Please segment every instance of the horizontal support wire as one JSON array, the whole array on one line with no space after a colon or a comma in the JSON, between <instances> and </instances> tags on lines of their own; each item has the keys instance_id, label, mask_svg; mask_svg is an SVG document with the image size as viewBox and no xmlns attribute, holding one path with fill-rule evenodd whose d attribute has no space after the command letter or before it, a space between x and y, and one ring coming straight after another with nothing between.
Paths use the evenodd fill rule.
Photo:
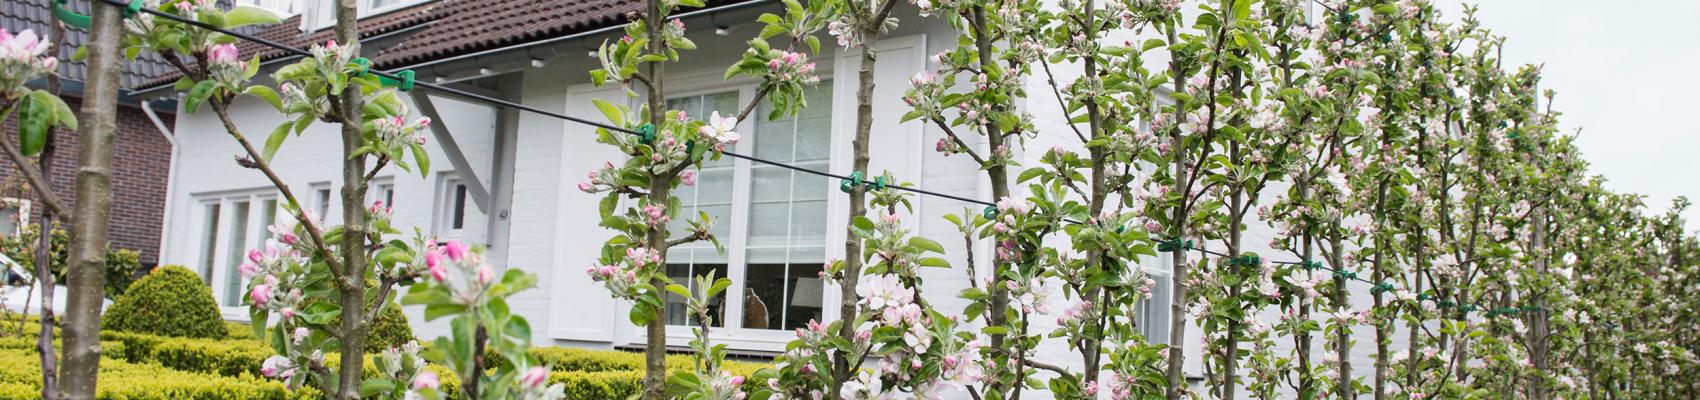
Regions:
<instances>
[{"instance_id":1,"label":"horizontal support wire","mask_svg":"<svg viewBox=\"0 0 1700 400\"><path fill-rule=\"evenodd\" d=\"M639 131L568 115L506 100L491 97L431 82L415 81L416 86L441 93L501 107L520 110L613 131L636 135L642 135ZM173 21L220 33L304 57L311 57L310 51L269 40L226 29L152 8L143 8L139 11ZM726 156L784 168L799 172L848 181L851 177L731 152L720 152ZM895 185L886 185L893 189L991 207L996 207L995 203L932 191L914 187ZM1273 264L1312 266L1338 273L1349 272L1334 267L1301 261L1268 261ZM399 80L404 78L391 71L370 70L369 73L382 77ZM128 7L129 3L123 0L90 0L121 8ZM1233 257L1226 254L1201 248L1195 248L1200 253L1222 257ZM1352 280L1375 285L1382 284L1352 275L1346 275Z\"/></svg>"},{"instance_id":2,"label":"horizontal support wire","mask_svg":"<svg viewBox=\"0 0 1700 400\"><path fill-rule=\"evenodd\" d=\"M468 91L430 82L416 81L415 85L428 90L502 107L530 112L612 131L636 135L641 135L639 131L568 115L523 104L473 93ZM270 47L304 57L311 56L309 51L269 40L218 27L170 13L144 7L141 11L177 22L224 34ZM848 181L847 176L804 168L789 164L767 160L748 155L731 152L720 152L727 156L764 164L781 167L795 171ZM987 206L996 206L992 202L936 192L915 187L888 185L889 188ZM403 79L394 72L373 70L368 72L378 76L393 79ZM112 6L125 7L128 3L121 0L94 0Z\"/></svg>"}]
</instances>

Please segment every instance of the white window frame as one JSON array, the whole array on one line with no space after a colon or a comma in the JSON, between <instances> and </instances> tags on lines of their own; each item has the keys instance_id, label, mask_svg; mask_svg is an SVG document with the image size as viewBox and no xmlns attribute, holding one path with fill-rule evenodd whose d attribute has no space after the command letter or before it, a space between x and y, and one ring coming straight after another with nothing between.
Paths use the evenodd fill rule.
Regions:
<instances>
[{"instance_id":1,"label":"white window frame","mask_svg":"<svg viewBox=\"0 0 1700 400\"><path fill-rule=\"evenodd\" d=\"M468 224L468 217L477 210L470 202L470 194L459 175L453 172L439 172L437 180L433 224L433 233L441 239L460 239L465 237L465 229ZM457 227L453 226L458 212L463 226Z\"/></svg>"},{"instance_id":2,"label":"white window frame","mask_svg":"<svg viewBox=\"0 0 1700 400\"><path fill-rule=\"evenodd\" d=\"M30 223L32 201L28 199L5 197L7 198L0 198L0 207L17 209L18 220L15 229L11 232L0 232L0 236L14 236L23 232Z\"/></svg>"},{"instance_id":3,"label":"white window frame","mask_svg":"<svg viewBox=\"0 0 1700 400\"><path fill-rule=\"evenodd\" d=\"M726 277L733 282L721 295L726 297L721 324L711 330L711 337L717 342L742 350L780 352L795 335L793 331L781 329L742 329L744 313L742 297L747 287L749 216L751 206L752 162L741 158L733 159L732 206L728 220L716 222L729 224L728 238L719 238L726 251ZM759 82L745 79L724 82L717 70L701 73L677 74L670 82L670 99L717 94L736 91L739 97L738 106L745 106L755 95ZM737 124L736 131L744 134L745 139L726 150L750 155L755 142L755 120L765 116L754 115ZM833 203L829 194L824 255L829 259L834 257L831 244L843 239L832 232L844 230L842 218L833 218ZM839 319L838 309L826 304L836 304L836 295L830 285L823 283L821 323ZM694 338L693 325L666 325L669 343L686 343ZM825 80L818 87L832 91L834 108L844 97L835 81ZM832 143L837 146L837 126L844 122L839 113L832 113ZM647 339L647 332L637 330L629 345L639 345ZM816 71L823 77L833 77L831 66ZM828 166L833 165L839 152L829 151ZM682 214L676 224L684 223L695 216ZM832 191L833 182L822 182ZM623 200L622 207L634 204ZM769 304L769 309L785 306ZM817 108L825 105L810 105Z\"/></svg>"},{"instance_id":4,"label":"white window frame","mask_svg":"<svg viewBox=\"0 0 1700 400\"><path fill-rule=\"evenodd\" d=\"M195 195L200 210L196 214L197 257L207 255L206 229L207 211L211 205L218 205L218 217L214 229L217 239L212 245L211 264L201 260L204 265L197 272L208 274L206 281L210 283L214 299L225 320L246 321L250 318L246 306L241 303L243 290L247 287L244 283L237 281L236 305L228 304L227 296L232 296L230 286L233 280L241 280L241 276L235 273L247 250L262 247L269 233L263 216L265 204L272 201L272 224L280 218L288 218L277 192L271 188L264 188ZM247 215L243 222L246 231L242 236L242 242L233 247L232 241L236 234L236 204L245 202L248 206Z\"/></svg>"},{"instance_id":5,"label":"white window frame","mask_svg":"<svg viewBox=\"0 0 1700 400\"><path fill-rule=\"evenodd\" d=\"M299 13L305 5L303 0L240 0L236 1L237 5L258 7L272 12L278 15L280 19L285 19Z\"/></svg>"},{"instance_id":6,"label":"white window frame","mask_svg":"<svg viewBox=\"0 0 1700 400\"><path fill-rule=\"evenodd\" d=\"M378 201L383 201L385 207L394 209L396 196L396 189L395 180L393 176L376 177L369 182L367 193L367 197L364 205L369 206Z\"/></svg>"},{"instance_id":7,"label":"white window frame","mask_svg":"<svg viewBox=\"0 0 1700 400\"><path fill-rule=\"evenodd\" d=\"M301 31L311 32L331 27L335 22L334 13L335 5L334 0L302 0L313 2L302 6L303 14ZM372 4L377 0L358 0L358 14L361 19L380 15L428 2L434 0L392 0L396 3L376 7Z\"/></svg>"},{"instance_id":8,"label":"white window frame","mask_svg":"<svg viewBox=\"0 0 1700 400\"><path fill-rule=\"evenodd\" d=\"M329 214L338 208L334 207L337 202L331 181L311 183L310 187L314 196L311 201L311 210L315 219L319 222L332 220Z\"/></svg>"}]
</instances>

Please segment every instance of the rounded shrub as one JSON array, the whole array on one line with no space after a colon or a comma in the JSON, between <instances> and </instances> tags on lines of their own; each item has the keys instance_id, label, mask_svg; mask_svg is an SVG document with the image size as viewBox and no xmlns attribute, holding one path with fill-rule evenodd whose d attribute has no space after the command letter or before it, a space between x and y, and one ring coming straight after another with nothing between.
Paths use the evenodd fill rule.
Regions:
<instances>
[{"instance_id":1,"label":"rounded shrub","mask_svg":"<svg viewBox=\"0 0 1700 400\"><path fill-rule=\"evenodd\" d=\"M120 331L179 337L210 338L225 338L227 332L210 289L195 273L181 266L164 266L156 269L136 282L117 299L106 312L104 327Z\"/></svg>"}]
</instances>

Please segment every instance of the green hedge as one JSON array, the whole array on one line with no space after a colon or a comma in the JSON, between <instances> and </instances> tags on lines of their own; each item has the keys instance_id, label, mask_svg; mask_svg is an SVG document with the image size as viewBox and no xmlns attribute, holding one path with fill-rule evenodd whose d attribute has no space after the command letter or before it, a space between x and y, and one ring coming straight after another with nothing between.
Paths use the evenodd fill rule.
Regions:
<instances>
[{"instance_id":1,"label":"green hedge","mask_svg":"<svg viewBox=\"0 0 1700 400\"><path fill-rule=\"evenodd\" d=\"M96 397L100 399L168 399L215 400L306 399L323 397L312 389L290 391L281 382L262 379L246 374L235 376L221 376L180 371L155 364L138 364L116 359L102 358L100 368L100 378ZM0 369L0 399L39 399L40 367L38 356L28 351L0 350L0 365L8 366Z\"/></svg>"},{"instance_id":2,"label":"green hedge","mask_svg":"<svg viewBox=\"0 0 1700 400\"><path fill-rule=\"evenodd\" d=\"M193 272L181 266L165 266L156 269L135 283L130 291L119 297L106 312L102 328L123 331L181 337L224 338L227 332L217 305L213 298L209 287Z\"/></svg>"},{"instance_id":3,"label":"green hedge","mask_svg":"<svg viewBox=\"0 0 1700 400\"><path fill-rule=\"evenodd\" d=\"M252 338L251 330L246 324L227 324L225 328L237 338L224 340L169 337L118 331L103 331L101 335L103 354L102 398L148 399L161 398L227 398L232 399L271 398L268 389L237 392L223 391L227 382L235 382L267 388L279 382L254 378L263 360L273 354L270 349ZM645 357L641 353L576 348L536 347L529 352L541 362L552 367L550 383L564 383L567 399L623 399L640 392ZM38 397L37 381L23 378L23 374L38 380L39 369L33 337L21 338L0 338L0 354L21 354L31 359L21 365L0 355L0 368L25 372L0 372L0 400ZM148 368L170 372L148 387L171 395L145 394L106 394L109 381L106 374L108 368L131 369ZM433 364L429 368L439 375L442 392L453 395L460 382L453 372ZM769 365L749 362L726 362L723 367L729 372L746 377ZM674 371L692 365L689 355L669 355L667 363ZM378 370L368 359L363 372L368 376L377 376ZM327 363L334 369L340 362L339 354L327 354ZM289 395L301 398L316 397L316 393L298 392ZM765 384L752 379L745 384L751 390ZM226 393L233 397L202 397L202 393ZM196 391L170 391L180 386L194 387Z\"/></svg>"}]
</instances>

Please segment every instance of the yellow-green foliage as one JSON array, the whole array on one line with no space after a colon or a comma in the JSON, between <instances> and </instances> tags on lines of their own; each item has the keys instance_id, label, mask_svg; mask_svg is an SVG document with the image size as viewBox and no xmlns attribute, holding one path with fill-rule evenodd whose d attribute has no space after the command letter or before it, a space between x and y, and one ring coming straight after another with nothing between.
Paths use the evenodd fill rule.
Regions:
<instances>
[{"instance_id":1,"label":"yellow-green foliage","mask_svg":"<svg viewBox=\"0 0 1700 400\"><path fill-rule=\"evenodd\" d=\"M100 378L97 390L97 399L199 399L212 400L235 399L305 399L322 397L315 390L289 391L281 382L265 380L246 374L234 376L221 376L180 371L153 364L136 364L117 359L103 358L100 363ZM40 367L38 356L28 351L0 350L0 371L0 399L39 399Z\"/></svg>"},{"instance_id":2,"label":"yellow-green foliage","mask_svg":"<svg viewBox=\"0 0 1700 400\"><path fill-rule=\"evenodd\" d=\"M227 333L209 287L196 274L181 266L163 266L156 269L138 281L114 302L106 313L102 328L131 332L180 337L213 338L224 338Z\"/></svg>"},{"instance_id":3,"label":"yellow-green foliage","mask_svg":"<svg viewBox=\"0 0 1700 400\"><path fill-rule=\"evenodd\" d=\"M392 303L384 307L370 327L365 348L365 353L377 353L390 348L397 347L415 339L409 323L406 316L398 304ZM328 326L340 326L342 321L340 316L331 322Z\"/></svg>"},{"instance_id":4,"label":"yellow-green foliage","mask_svg":"<svg viewBox=\"0 0 1700 400\"><path fill-rule=\"evenodd\" d=\"M272 350L256 341L248 340L216 340L166 337L116 332L104 336L123 344L125 354L112 356L122 358L132 362L153 362L176 370L212 373L227 376L234 376L244 374L257 375L261 363L268 357L274 354Z\"/></svg>"}]
</instances>

